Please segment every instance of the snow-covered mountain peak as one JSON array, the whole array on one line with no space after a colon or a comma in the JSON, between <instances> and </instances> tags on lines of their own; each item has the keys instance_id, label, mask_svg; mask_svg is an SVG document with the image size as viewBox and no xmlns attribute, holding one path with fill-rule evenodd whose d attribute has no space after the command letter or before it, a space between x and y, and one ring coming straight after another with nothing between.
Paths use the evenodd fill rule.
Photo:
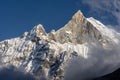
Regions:
<instances>
[{"instance_id":1,"label":"snow-covered mountain peak","mask_svg":"<svg viewBox=\"0 0 120 80\"><path fill-rule=\"evenodd\" d=\"M120 36L119 33L118 33L114 30L110 28L107 27L99 21L95 19L92 17L88 18L87 19L95 28L101 32L101 35L103 35L107 37L111 40L112 40L117 44L119 44L119 38L118 37Z\"/></svg>"},{"instance_id":2,"label":"snow-covered mountain peak","mask_svg":"<svg viewBox=\"0 0 120 80\"><path fill-rule=\"evenodd\" d=\"M60 80L64 79L65 75L65 66L66 68L68 62L75 58L79 58L83 61L79 63L86 67L82 70L92 70L87 68L87 67L95 66L93 65L98 63L96 62L102 60L96 60L99 59L96 55L94 57L92 53L90 53L92 44L96 44L96 47L100 46L100 48L106 49L114 46L111 44L116 44L120 43L120 39L117 37L120 36L117 32L107 27L97 20L93 18L85 18L80 10L71 18L71 19L65 26L58 30L57 31L53 30L49 33L46 33L46 32L43 26L40 24L34 27L31 31L27 32L26 32L20 37L7 40L0 42L0 53L2 56L2 62L5 64L12 64L16 66L17 67L21 67L25 69L26 71L32 73L33 75L44 76L48 80ZM103 69L104 66L103 66L98 68ZM113 62L109 63L104 65L108 65L112 63ZM99 56L103 60L104 60L103 57ZM103 64L105 63L101 63L99 64ZM114 67L113 65L112 69Z\"/></svg>"},{"instance_id":3,"label":"snow-covered mountain peak","mask_svg":"<svg viewBox=\"0 0 120 80\"><path fill-rule=\"evenodd\" d=\"M75 14L71 19L65 26L58 30L53 34L49 37L51 37L56 41L57 41L63 44L64 43L70 42L71 43L77 44L81 44L85 43L89 41L93 41L94 42L95 40L100 41L98 40L103 38L102 37L101 32L93 25L96 24L91 22L86 18L85 18L80 10L76 13Z\"/></svg>"},{"instance_id":4,"label":"snow-covered mountain peak","mask_svg":"<svg viewBox=\"0 0 120 80\"><path fill-rule=\"evenodd\" d=\"M30 34L35 34L33 35L39 36L46 35L46 32L44 28L41 24L40 24L36 26L31 30Z\"/></svg>"},{"instance_id":5,"label":"snow-covered mountain peak","mask_svg":"<svg viewBox=\"0 0 120 80\"><path fill-rule=\"evenodd\" d=\"M84 19L83 13L79 10L73 15L72 20L76 22L74 23L79 23L83 21Z\"/></svg>"}]
</instances>

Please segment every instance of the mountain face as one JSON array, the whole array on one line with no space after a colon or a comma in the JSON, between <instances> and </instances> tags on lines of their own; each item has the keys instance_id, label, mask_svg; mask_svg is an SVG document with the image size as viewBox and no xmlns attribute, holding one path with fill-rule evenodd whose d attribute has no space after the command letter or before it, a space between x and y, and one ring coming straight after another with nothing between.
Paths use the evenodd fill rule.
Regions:
<instances>
[{"instance_id":1,"label":"mountain face","mask_svg":"<svg viewBox=\"0 0 120 80\"><path fill-rule=\"evenodd\" d=\"M10 39L0 42L0 48L1 62L6 65L11 64L17 67L21 67L35 76L44 77L48 80L64 80L62 79L71 80L69 79L76 80L87 80L85 79L101 76L105 74L109 73L114 70L117 69L120 64L120 61L117 60L120 58L120 56L117 52L113 54L113 49L120 41L120 34L115 31L114 30L107 27L97 20L91 17L92 18L85 18L80 10L79 10L65 26L58 30L57 31L53 30L49 33L46 33L45 30L41 24L38 25L34 27L31 31L27 32L26 32L21 36L16 38ZM76 79L72 77L79 75L74 71L79 71L80 69L80 72L78 72L80 77ZM88 76L88 78L86 77L87 75L83 77L83 73L88 73L93 75ZM110 56L108 57L108 52L112 52L110 53L109 54ZM72 62L77 64L71 64ZM117 48L119 49L119 45ZM107 68L105 67L109 67L109 69Z\"/></svg>"}]
</instances>

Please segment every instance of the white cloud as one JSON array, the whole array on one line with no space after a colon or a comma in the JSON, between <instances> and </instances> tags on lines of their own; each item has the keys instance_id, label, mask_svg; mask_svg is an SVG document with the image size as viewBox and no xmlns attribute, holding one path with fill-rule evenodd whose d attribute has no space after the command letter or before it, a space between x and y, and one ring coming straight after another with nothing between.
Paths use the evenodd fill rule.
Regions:
<instances>
[{"instance_id":1,"label":"white cloud","mask_svg":"<svg viewBox=\"0 0 120 80\"><path fill-rule=\"evenodd\" d=\"M120 55L120 45L115 44L114 46L111 46L111 49L104 49L98 45L95 46L90 44L90 50L88 54L89 54L89 57L86 59L85 59L82 57L78 57L73 59L68 63L68 67L66 67L65 80L92 80L97 77L99 77L112 72L119 68L120 68L120 59L119 61Z\"/></svg>"},{"instance_id":2,"label":"white cloud","mask_svg":"<svg viewBox=\"0 0 120 80\"><path fill-rule=\"evenodd\" d=\"M85 4L89 5L90 9L91 9L90 12L91 13L93 13L96 14L94 13L98 14L99 17L102 13L103 14L107 13L112 16L113 16L113 21L116 21L117 23L118 24L113 26L117 26L120 27L120 0L82 0L82 3ZM107 18L110 16L104 15L103 15L100 17ZM108 24L111 25L113 24Z\"/></svg>"}]
</instances>

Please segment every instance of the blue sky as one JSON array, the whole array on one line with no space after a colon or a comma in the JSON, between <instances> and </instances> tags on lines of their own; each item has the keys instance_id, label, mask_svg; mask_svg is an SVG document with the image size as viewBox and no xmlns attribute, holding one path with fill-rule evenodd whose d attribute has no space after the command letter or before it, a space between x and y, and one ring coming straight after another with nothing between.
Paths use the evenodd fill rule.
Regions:
<instances>
[{"instance_id":1,"label":"blue sky","mask_svg":"<svg viewBox=\"0 0 120 80\"><path fill-rule=\"evenodd\" d=\"M57 30L58 29L64 26L71 18L74 14L76 12L80 9L86 17L90 17L91 16L103 22L104 24L113 26L118 28L120 23L119 24L120 16L120 8L119 10L120 5L120 1L118 0L113 0L112 3L113 4L111 7L111 0L0 0L0 41L3 40L20 36L26 31L29 31L33 27L39 24L42 24L46 30L48 32L53 29Z\"/></svg>"}]
</instances>

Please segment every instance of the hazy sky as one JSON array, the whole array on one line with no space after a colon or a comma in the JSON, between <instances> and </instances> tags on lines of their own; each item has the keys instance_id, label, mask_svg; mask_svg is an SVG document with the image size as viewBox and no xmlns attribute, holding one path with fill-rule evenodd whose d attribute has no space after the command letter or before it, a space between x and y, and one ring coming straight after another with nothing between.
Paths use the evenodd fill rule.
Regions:
<instances>
[{"instance_id":1,"label":"hazy sky","mask_svg":"<svg viewBox=\"0 0 120 80\"><path fill-rule=\"evenodd\" d=\"M64 26L71 18L74 14L76 12L80 9L86 17L91 17L91 16L101 21L105 24L114 26L115 28L119 28L120 22L119 24L120 18L120 11L119 6L120 8L120 0L0 0L0 41L6 39L15 37L19 36L23 34L23 32L28 31L33 27L39 24L42 24L48 33L51 29L55 29L56 30Z\"/></svg>"}]
</instances>

